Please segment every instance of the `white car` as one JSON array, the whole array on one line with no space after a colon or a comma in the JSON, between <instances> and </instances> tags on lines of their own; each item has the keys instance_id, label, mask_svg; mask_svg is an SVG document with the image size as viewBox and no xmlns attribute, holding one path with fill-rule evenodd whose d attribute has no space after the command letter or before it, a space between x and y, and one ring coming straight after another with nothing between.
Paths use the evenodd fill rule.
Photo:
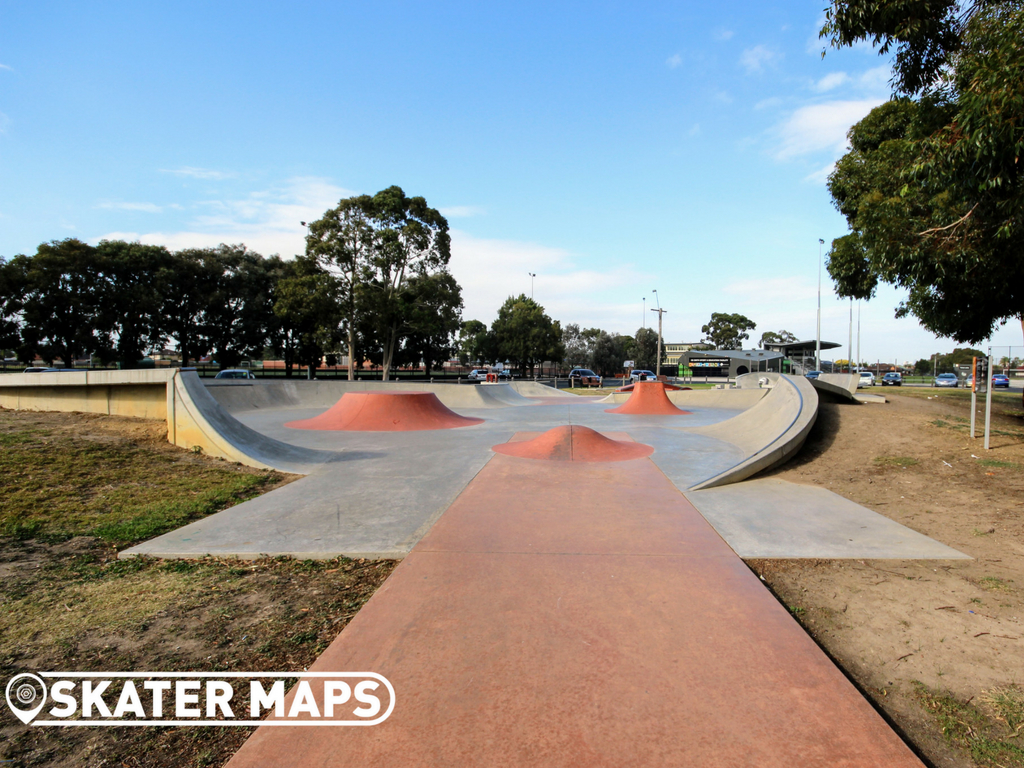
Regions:
<instances>
[{"instance_id":1,"label":"white car","mask_svg":"<svg viewBox=\"0 0 1024 768\"><path fill-rule=\"evenodd\" d=\"M486 381L487 377L490 372L488 369L474 369L469 372L466 378L471 381Z\"/></svg>"},{"instance_id":2,"label":"white car","mask_svg":"<svg viewBox=\"0 0 1024 768\"><path fill-rule=\"evenodd\" d=\"M657 381L657 376L653 371L641 369L632 370L631 379L633 383L641 381Z\"/></svg>"},{"instance_id":3,"label":"white car","mask_svg":"<svg viewBox=\"0 0 1024 768\"><path fill-rule=\"evenodd\" d=\"M858 388L873 386L875 385L875 374L869 371L861 371L859 375Z\"/></svg>"}]
</instances>

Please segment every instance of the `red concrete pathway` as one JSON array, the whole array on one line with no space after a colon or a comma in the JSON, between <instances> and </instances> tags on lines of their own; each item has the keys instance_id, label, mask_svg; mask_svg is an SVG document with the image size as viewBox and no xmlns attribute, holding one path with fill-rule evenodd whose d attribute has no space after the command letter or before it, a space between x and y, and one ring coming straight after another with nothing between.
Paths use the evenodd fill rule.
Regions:
<instances>
[{"instance_id":1,"label":"red concrete pathway","mask_svg":"<svg viewBox=\"0 0 1024 768\"><path fill-rule=\"evenodd\" d=\"M495 455L311 669L322 671L373 671L386 675L396 690L396 707L390 719L374 727L261 728L246 742L229 767L413 766L801 766L922 766L909 750L697 512L648 458L614 463L548 462Z\"/></svg>"}]
</instances>

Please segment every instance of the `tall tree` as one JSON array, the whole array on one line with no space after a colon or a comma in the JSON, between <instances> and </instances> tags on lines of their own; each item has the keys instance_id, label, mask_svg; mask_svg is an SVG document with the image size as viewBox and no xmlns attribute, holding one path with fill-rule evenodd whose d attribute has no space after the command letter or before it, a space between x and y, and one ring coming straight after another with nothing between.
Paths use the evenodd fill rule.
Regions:
<instances>
[{"instance_id":1,"label":"tall tree","mask_svg":"<svg viewBox=\"0 0 1024 768\"><path fill-rule=\"evenodd\" d=\"M785 330L778 331L780 332L767 331L763 333L758 343L759 348L765 348L767 344L784 344L797 341L796 336L790 332Z\"/></svg>"},{"instance_id":2,"label":"tall tree","mask_svg":"<svg viewBox=\"0 0 1024 768\"><path fill-rule=\"evenodd\" d=\"M599 336L595 339L592 360L592 367L599 375L606 376L621 374L623 370L623 363L631 357L633 340L630 336L612 334L602 331Z\"/></svg>"},{"instance_id":3,"label":"tall tree","mask_svg":"<svg viewBox=\"0 0 1024 768\"><path fill-rule=\"evenodd\" d=\"M41 244L33 257L18 256L12 261L24 280L23 317L23 345L25 353L36 352L50 362L59 357L66 367L74 367L76 359L101 349L102 342L97 332L102 296L102 278L95 248L77 239L70 239Z\"/></svg>"},{"instance_id":4,"label":"tall tree","mask_svg":"<svg viewBox=\"0 0 1024 768\"><path fill-rule=\"evenodd\" d=\"M878 108L851 130L851 152L839 162L829 182L834 201L847 218L852 233L832 243L829 268L841 295L868 296L879 280L908 289L908 296L896 315L914 314L929 331L963 342L978 343L990 336L994 328L1012 318L1024 323L1024 192L1019 162L1024 146L1024 12L1021 1L957 3L951 0L849 0L833 3L823 32L837 47L868 38L885 50L897 46L895 85L905 96L920 96L915 102L903 97Z\"/></svg>"},{"instance_id":5,"label":"tall tree","mask_svg":"<svg viewBox=\"0 0 1024 768\"><path fill-rule=\"evenodd\" d=\"M632 349L632 355L636 368L654 370L658 363L658 333L649 328L639 328L635 334Z\"/></svg>"},{"instance_id":6,"label":"tall tree","mask_svg":"<svg viewBox=\"0 0 1024 768\"><path fill-rule=\"evenodd\" d=\"M15 351L21 346L21 315L25 291L25 282L23 268L19 268L19 264L12 263L0 258L0 349L5 355L9 352Z\"/></svg>"},{"instance_id":7,"label":"tall tree","mask_svg":"<svg viewBox=\"0 0 1024 768\"><path fill-rule=\"evenodd\" d=\"M537 363L545 361L561 362L565 351L561 341L562 331L560 323L551 319L537 302L521 293L519 297L509 297L500 309L491 329L496 339L500 356L509 360L526 376Z\"/></svg>"},{"instance_id":8,"label":"tall tree","mask_svg":"<svg viewBox=\"0 0 1024 768\"><path fill-rule=\"evenodd\" d=\"M321 219L310 223L306 254L336 269L338 296L343 318L342 324L347 343L348 363L348 380L354 380L357 340L356 336L359 323L357 300L360 280L369 267L369 262L379 243L379 222L374 198L367 194L341 200L336 207L327 211Z\"/></svg>"},{"instance_id":9,"label":"tall tree","mask_svg":"<svg viewBox=\"0 0 1024 768\"><path fill-rule=\"evenodd\" d=\"M472 365L479 361L494 362L494 358L488 354L493 346L486 324L477 320L469 320L462 323L459 332L458 348L461 365Z\"/></svg>"},{"instance_id":10,"label":"tall tree","mask_svg":"<svg viewBox=\"0 0 1024 768\"><path fill-rule=\"evenodd\" d=\"M756 323L739 313L712 313L709 323L704 325L701 330L704 335L704 341L710 344L716 349L741 349L743 341L749 338L747 331L756 329Z\"/></svg>"},{"instance_id":11,"label":"tall tree","mask_svg":"<svg viewBox=\"0 0 1024 768\"><path fill-rule=\"evenodd\" d=\"M307 365L307 377L311 378L325 355L334 350L340 340L339 330L343 309L339 299L339 291L336 277L325 270L314 257L297 256L291 264L290 272L278 282L274 312L285 323L289 351L298 363ZM286 357L286 370L289 361Z\"/></svg>"},{"instance_id":12,"label":"tall tree","mask_svg":"<svg viewBox=\"0 0 1024 768\"><path fill-rule=\"evenodd\" d=\"M104 278L101 285L102 297L98 314L99 329L106 343L101 357L115 359L124 367L134 367L149 349L163 345L165 341L162 289L158 276L170 267L171 256L165 247L132 242L102 240L96 250L99 267Z\"/></svg>"},{"instance_id":13,"label":"tall tree","mask_svg":"<svg viewBox=\"0 0 1024 768\"><path fill-rule=\"evenodd\" d=\"M455 336L461 326L461 288L450 273L446 269L433 274L413 277L409 281L405 293L404 322L402 346L402 359L411 364L424 363L426 376L429 376L434 365L450 358L456 351Z\"/></svg>"},{"instance_id":14,"label":"tall tree","mask_svg":"<svg viewBox=\"0 0 1024 768\"><path fill-rule=\"evenodd\" d=\"M188 367L190 363L211 351L214 332L209 309L218 301L223 271L223 266L214 249L187 249L174 252L165 269L161 270L157 278L163 291L163 308L164 328L167 334L175 340L182 359L182 367Z\"/></svg>"}]
</instances>

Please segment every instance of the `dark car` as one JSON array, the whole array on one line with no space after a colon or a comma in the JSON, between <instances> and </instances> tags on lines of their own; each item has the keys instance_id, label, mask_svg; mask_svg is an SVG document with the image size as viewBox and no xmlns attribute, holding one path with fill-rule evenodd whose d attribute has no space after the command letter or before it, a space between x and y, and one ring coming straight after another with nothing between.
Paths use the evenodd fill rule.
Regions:
<instances>
[{"instance_id":1,"label":"dark car","mask_svg":"<svg viewBox=\"0 0 1024 768\"><path fill-rule=\"evenodd\" d=\"M811 379L817 379L823 372L819 370L814 370L806 373L804 377Z\"/></svg>"},{"instance_id":2,"label":"dark car","mask_svg":"<svg viewBox=\"0 0 1024 768\"><path fill-rule=\"evenodd\" d=\"M1009 388L1010 382L1009 378L1005 375L1001 374L994 374L992 377L992 388Z\"/></svg>"},{"instance_id":3,"label":"dark car","mask_svg":"<svg viewBox=\"0 0 1024 768\"><path fill-rule=\"evenodd\" d=\"M218 372L215 377L217 379L244 379L246 380L255 379L255 376L250 371L242 369L226 369Z\"/></svg>"},{"instance_id":4,"label":"dark car","mask_svg":"<svg viewBox=\"0 0 1024 768\"><path fill-rule=\"evenodd\" d=\"M892 385L893 386L902 386L902 377L900 373L896 372L887 372L882 379L882 386Z\"/></svg>"},{"instance_id":5,"label":"dark car","mask_svg":"<svg viewBox=\"0 0 1024 768\"><path fill-rule=\"evenodd\" d=\"M590 369L584 369L576 368L571 370L568 377L571 385L592 386L600 387L602 382L602 378Z\"/></svg>"}]
</instances>

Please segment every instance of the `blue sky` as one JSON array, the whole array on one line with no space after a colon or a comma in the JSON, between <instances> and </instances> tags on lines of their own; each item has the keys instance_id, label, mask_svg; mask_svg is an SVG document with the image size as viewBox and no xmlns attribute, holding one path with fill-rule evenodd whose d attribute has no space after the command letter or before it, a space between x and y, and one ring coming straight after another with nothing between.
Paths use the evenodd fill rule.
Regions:
<instances>
[{"instance_id":1,"label":"blue sky","mask_svg":"<svg viewBox=\"0 0 1024 768\"><path fill-rule=\"evenodd\" d=\"M823 186L829 167L844 150L846 129L888 96L888 63L866 47L821 55L822 0L757 3L517 3L0 2L0 256L34 252L40 242L73 236L91 241L119 237L182 247L240 241L257 251L290 256L304 248L301 221L316 218L342 197L398 185L446 212L453 232L452 270L464 288L465 316L490 322L506 296L531 291L554 319L633 334L656 298L665 309L665 337L672 341L694 341L713 311L746 313L762 330L788 329L801 338L814 338L819 236L829 242L847 230ZM910 321L892 319L899 293L885 288L861 309L861 358L907 361L953 348ZM847 343L850 306L833 295L824 274L822 337ZM1009 325L991 343L1024 350L1020 327Z\"/></svg>"}]
</instances>

